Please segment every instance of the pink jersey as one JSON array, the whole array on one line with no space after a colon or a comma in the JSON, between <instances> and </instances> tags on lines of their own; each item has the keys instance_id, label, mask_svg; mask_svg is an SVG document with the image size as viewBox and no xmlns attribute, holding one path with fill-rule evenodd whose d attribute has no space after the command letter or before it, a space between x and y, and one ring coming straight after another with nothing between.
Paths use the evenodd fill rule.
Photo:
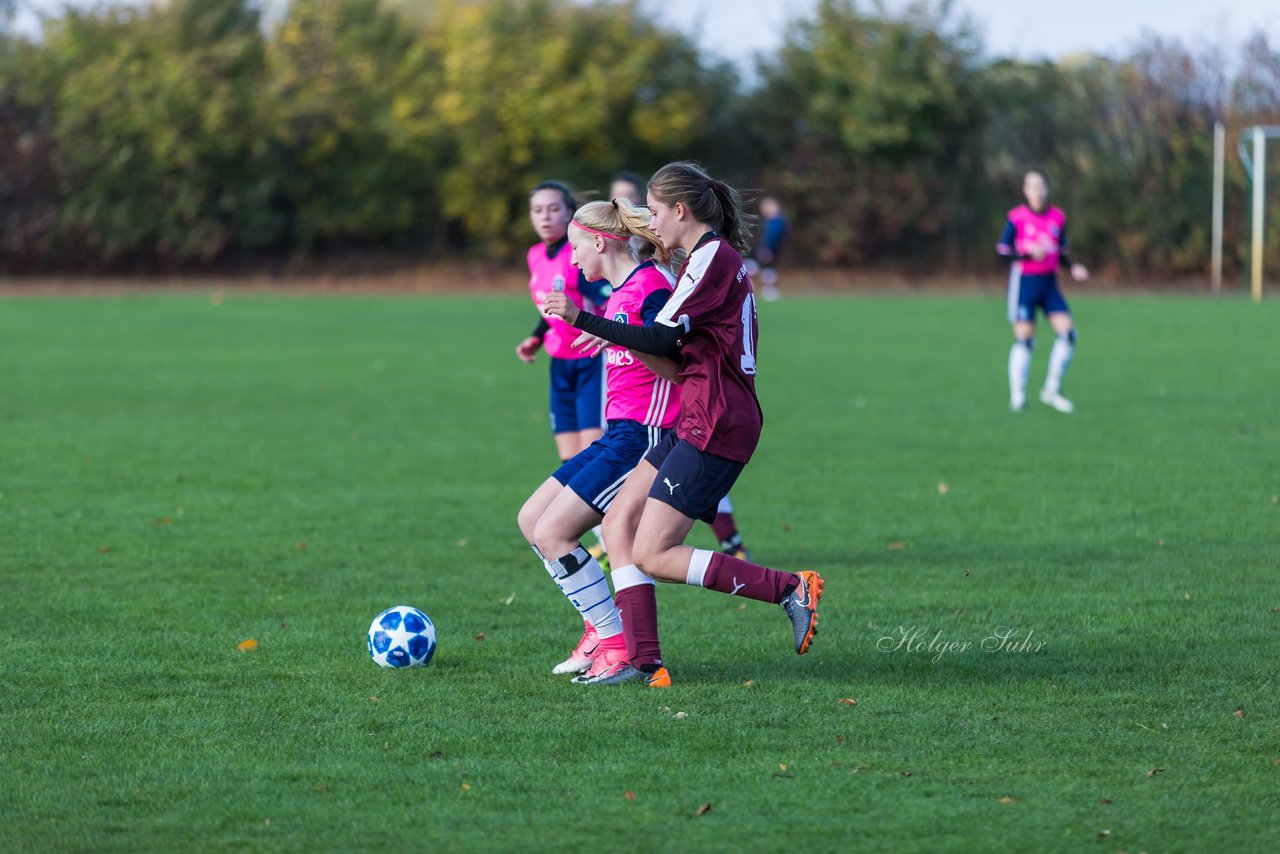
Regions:
<instances>
[{"instance_id":1,"label":"pink jersey","mask_svg":"<svg viewBox=\"0 0 1280 854\"><path fill-rule=\"evenodd\" d=\"M1066 222L1065 214L1060 208L1050 207L1038 214L1025 204L1009 211L1008 222L1013 228L1013 255L1020 256L1018 262L1022 273L1028 275L1043 275L1056 273L1059 262ZM1031 257L1037 249L1044 254L1040 260Z\"/></svg>"},{"instance_id":2,"label":"pink jersey","mask_svg":"<svg viewBox=\"0 0 1280 854\"><path fill-rule=\"evenodd\" d=\"M701 239L682 267L674 294L657 318L657 322L684 330L679 342L681 353L681 409L676 435L701 450L738 462L747 463L759 442L763 418L755 390L758 327L754 293L742 256L722 238L711 231Z\"/></svg>"},{"instance_id":3,"label":"pink jersey","mask_svg":"<svg viewBox=\"0 0 1280 854\"><path fill-rule=\"evenodd\" d=\"M580 271L572 262L572 251L566 240L549 247L543 243L536 244L528 250L527 261L531 277L529 285L534 306L541 312L543 303L547 294L554 291L564 291L579 309L584 309L585 300L579 288ZM550 327L543 340L543 346L549 356L562 359L579 359L590 356L590 351L575 350L571 344L581 333L559 318L545 315Z\"/></svg>"},{"instance_id":4,"label":"pink jersey","mask_svg":"<svg viewBox=\"0 0 1280 854\"><path fill-rule=\"evenodd\" d=\"M670 428L675 424L679 413L679 386L654 374L628 349L611 345L605 350L607 395L606 420L624 419L636 421L647 426ZM645 262L632 273L619 289L613 292L607 304L605 317L614 321L634 325L643 325L646 306L655 314L659 301L665 304L673 289L671 280L651 262Z\"/></svg>"}]
</instances>

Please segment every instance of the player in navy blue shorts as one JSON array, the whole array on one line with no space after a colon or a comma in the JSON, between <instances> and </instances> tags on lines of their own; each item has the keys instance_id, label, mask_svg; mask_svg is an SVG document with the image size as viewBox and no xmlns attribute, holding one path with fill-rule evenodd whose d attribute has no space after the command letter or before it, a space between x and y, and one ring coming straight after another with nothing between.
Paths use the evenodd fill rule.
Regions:
<instances>
[{"instance_id":1,"label":"player in navy blue shorts","mask_svg":"<svg viewBox=\"0 0 1280 854\"><path fill-rule=\"evenodd\" d=\"M598 559L583 547L579 537L604 519L621 487L640 460L676 424L679 392L670 378L656 375L645 360L619 348L606 348L607 429L603 436L559 467L527 500L518 515L520 529L556 584L584 619L583 635L567 659L553 668L555 674L586 672L584 679L591 680L629 664L628 646L619 612L633 594L629 588L650 582L638 573L619 569L613 573L616 605ZM667 267L671 256L648 228L648 212L627 203L597 201L586 204L574 216L567 232L574 261L588 277L607 279L615 288L607 304L609 316L629 324L651 324L671 295L673 277ZM558 297L577 310L565 292L553 292L547 298ZM631 559L624 550L618 556L628 564Z\"/></svg>"},{"instance_id":2,"label":"player in navy blue shorts","mask_svg":"<svg viewBox=\"0 0 1280 854\"><path fill-rule=\"evenodd\" d=\"M1027 384L1034 341L1036 311L1043 312L1056 334L1045 383L1040 392L1040 401L1060 412L1069 413L1075 409L1073 403L1061 394L1061 382L1074 354L1076 333L1068 305L1058 286L1056 271L1059 265L1066 266L1075 282L1087 280L1088 272L1084 265L1070 262L1066 230L1066 216L1059 208L1048 206L1049 184L1042 172L1033 170L1025 174L1023 190L1027 203L1011 210L996 249L999 256L1011 262L1008 296L1008 318L1014 327L1015 340L1009 355L1010 408L1017 413L1025 409Z\"/></svg>"},{"instance_id":3,"label":"player in navy blue shorts","mask_svg":"<svg viewBox=\"0 0 1280 854\"><path fill-rule=\"evenodd\" d=\"M550 420L560 460L568 460L602 435L604 423L603 359L574 349L571 344L577 333L560 320L542 316L532 333L516 346L516 354L522 361L533 363L538 349L545 349L550 359ZM568 225L577 207L575 197L565 185L555 181L545 181L531 189L529 200L530 220L540 240L527 251L530 294L535 306L540 308L547 293L564 292L577 305L594 311L607 300L606 283L591 282L573 265L567 239Z\"/></svg>"},{"instance_id":4,"label":"player in navy blue shorts","mask_svg":"<svg viewBox=\"0 0 1280 854\"><path fill-rule=\"evenodd\" d=\"M817 605L825 585L819 573L775 571L719 552L693 549L682 544L696 520L713 520L719 500L727 494L758 445L763 417L755 391L757 324L754 294L742 255L750 245L750 228L737 192L691 163L678 162L662 167L646 186L652 229L667 249L687 252L674 293L651 327L633 327L572 309L566 298L553 294L543 308L551 315L574 318L574 325L593 336L668 361L681 385L680 416L675 433L651 450L625 483L605 520L605 539L613 549L625 548L633 556L633 568L659 581L682 583L780 605L792 625L796 653L806 653L817 631ZM630 666L592 684L609 684L641 678L652 685L655 673L666 673L657 639L656 597L630 606L621 616L637 639Z\"/></svg>"}]
</instances>

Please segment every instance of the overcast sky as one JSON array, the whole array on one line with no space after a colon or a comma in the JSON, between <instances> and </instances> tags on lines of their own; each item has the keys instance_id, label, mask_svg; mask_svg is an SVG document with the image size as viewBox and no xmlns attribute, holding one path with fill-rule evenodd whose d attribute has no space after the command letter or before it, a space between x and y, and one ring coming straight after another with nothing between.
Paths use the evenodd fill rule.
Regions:
<instances>
[{"instance_id":1,"label":"overcast sky","mask_svg":"<svg viewBox=\"0 0 1280 854\"><path fill-rule=\"evenodd\" d=\"M1058 57L1080 52L1119 53L1146 31L1193 42L1204 40L1227 46L1238 45L1247 34L1260 27L1280 44L1280 0L1084 0L1055 0L1043 3L1020 3L1015 0L955 0L956 9L971 15L983 36L988 55L1025 58ZM818 0L646 0L649 10L664 17L676 28L695 34L703 48L744 64L757 52L777 48L788 19L812 12ZM66 4L60 0L19 0L20 7L50 11ZM907 0L885 0L890 9L903 7ZM27 12L23 25L30 32L34 18ZM94 5L86 0L74 0L76 6ZM862 8L872 9L872 0L864 0Z\"/></svg>"}]
</instances>

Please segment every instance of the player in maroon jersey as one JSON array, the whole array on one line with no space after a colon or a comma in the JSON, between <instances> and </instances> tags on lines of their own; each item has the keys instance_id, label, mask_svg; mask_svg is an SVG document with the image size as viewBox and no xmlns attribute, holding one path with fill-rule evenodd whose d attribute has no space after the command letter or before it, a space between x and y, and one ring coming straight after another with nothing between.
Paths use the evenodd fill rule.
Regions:
<instances>
[{"instance_id":1,"label":"player in maroon jersey","mask_svg":"<svg viewBox=\"0 0 1280 854\"><path fill-rule=\"evenodd\" d=\"M634 567L653 579L696 586L781 605L792 623L796 653L807 653L817 629L817 605L825 585L819 573L776 571L718 552L694 549L682 543L696 520L710 521L757 446L763 418L755 391L757 324L754 294L742 255L750 245L750 228L737 192L691 163L679 162L662 167L648 182L647 199L652 216L651 228L667 248L688 252L673 295L651 327L632 327L582 312L561 294L549 294L543 311L565 319L586 334L577 341L588 345L602 340L668 360L671 377L681 384L681 406L676 431L646 455L619 493L605 522L605 539L611 548L628 551ZM633 597L621 615L635 637L630 664L598 678L593 684L611 684L661 673L669 680L657 640L656 599L650 586L647 598Z\"/></svg>"},{"instance_id":2,"label":"player in maroon jersey","mask_svg":"<svg viewBox=\"0 0 1280 854\"><path fill-rule=\"evenodd\" d=\"M744 560L750 560L751 556L737 525L730 496L726 495L718 504L715 518L710 525L719 543L721 551ZM620 171L613 176L610 183L610 199L624 198L643 208L646 204L644 179L634 172Z\"/></svg>"}]
</instances>

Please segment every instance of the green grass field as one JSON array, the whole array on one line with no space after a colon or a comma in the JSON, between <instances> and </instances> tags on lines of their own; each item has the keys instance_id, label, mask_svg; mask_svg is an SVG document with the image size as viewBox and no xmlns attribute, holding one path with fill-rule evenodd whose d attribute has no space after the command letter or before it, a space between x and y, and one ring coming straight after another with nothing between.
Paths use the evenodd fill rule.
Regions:
<instances>
[{"instance_id":1,"label":"green grass field","mask_svg":"<svg viewBox=\"0 0 1280 854\"><path fill-rule=\"evenodd\" d=\"M377 850L1264 851L1280 837L1280 392L1280 305L1179 298L1077 298L1080 346L1065 388L1078 412L1008 412L1002 299L918 297L797 298L762 307L759 387L767 419L761 447L733 494L748 544L767 566L821 569L828 581L820 634L810 656L796 657L781 610L674 585L658 590L671 690L581 688L549 674L581 627L515 529L516 510L556 462L545 419L545 362L529 368L511 354L533 317L522 298L258 297L232 291L218 306L205 294L10 300L0 307L0 851ZM417 672L382 671L368 661L364 632L378 610L413 603L434 617L441 643L433 665ZM891 648L909 632L971 647L944 652ZM1001 625L1026 649L983 651ZM1041 331L1032 382L1041 380L1051 338Z\"/></svg>"}]
</instances>

